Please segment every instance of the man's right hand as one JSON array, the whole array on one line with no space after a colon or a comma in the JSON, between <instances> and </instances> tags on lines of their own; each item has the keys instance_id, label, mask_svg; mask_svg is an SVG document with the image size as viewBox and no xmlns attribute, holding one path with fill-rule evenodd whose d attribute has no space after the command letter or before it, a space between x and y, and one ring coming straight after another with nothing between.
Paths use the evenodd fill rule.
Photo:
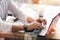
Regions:
<instances>
[{"instance_id":1,"label":"man's right hand","mask_svg":"<svg viewBox=\"0 0 60 40\"><path fill-rule=\"evenodd\" d=\"M40 23L43 23L45 26L47 23L47 21L45 19L41 19L39 17L36 21Z\"/></svg>"},{"instance_id":2,"label":"man's right hand","mask_svg":"<svg viewBox=\"0 0 60 40\"><path fill-rule=\"evenodd\" d=\"M41 24L38 22L33 22L29 24L27 30L31 30L36 29L40 30Z\"/></svg>"}]
</instances>

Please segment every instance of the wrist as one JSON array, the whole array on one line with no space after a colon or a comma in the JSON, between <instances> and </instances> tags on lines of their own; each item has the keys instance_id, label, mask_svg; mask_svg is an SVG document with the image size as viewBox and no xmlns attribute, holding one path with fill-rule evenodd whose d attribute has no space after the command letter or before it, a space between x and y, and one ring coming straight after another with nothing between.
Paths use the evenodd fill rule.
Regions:
<instances>
[{"instance_id":1,"label":"wrist","mask_svg":"<svg viewBox=\"0 0 60 40\"><path fill-rule=\"evenodd\" d=\"M33 30L31 25L29 23L27 30Z\"/></svg>"},{"instance_id":2,"label":"wrist","mask_svg":"<svg viewBox=\"0 0 60 40\"><path fill-rule=\"evenodd\" d=\"M27 30L28 25L24 24L23 27L24 27L24 31L28 31Z\"/></svg>"},{"instance_id":3,"label":"wrist","mask_svg":"<svg viewBox=\"0 0 60 40\"><path fill-rule=\"evenodd\" d=\"M30 25L29 23L27 30L29 31L33 31L34 29L33 30L33 25Z\"/></svg>"},{"instance_id":4,"label":"wrist","mask_svg":"<svg viewBox=\"0 0 60 40\"><path fill-rule=\"evenodd\" d=\"M33 31L30 25L28 25L24 24L23 27L24 27L24 31L27 32L32 32Z\"/></svg>"}]
</instances>

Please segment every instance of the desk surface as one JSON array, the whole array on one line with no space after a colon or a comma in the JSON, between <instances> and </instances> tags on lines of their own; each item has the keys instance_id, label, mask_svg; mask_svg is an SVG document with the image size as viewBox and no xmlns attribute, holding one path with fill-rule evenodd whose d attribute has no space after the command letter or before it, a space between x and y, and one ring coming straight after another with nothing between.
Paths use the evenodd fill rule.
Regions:
<instances>
[{"instance_id":1,"label":"desk surface","mask_svg":"<svg viewBox=\"0 0 60 40\"><path fill-rule=\"evenodd\" d=\"M56 39L60 39L60 34L51 34L46 36L47 38Z\"/></svg>"},{"instance_id":2,"label":"desk surface","mask_svg":"<svg viewBox=\"0 0 60 40\"><path fill-rule=\"evenodd\" d=\"M27 33L0 33L0 37L9 38L18 38L25 39L26 37L27 35L27 38L29 34ZM59 37L55 37L55 35L47 35L46 38L53 39L60 39ZM32 36L35 37L37 36ZM31 36L30 35L30 37L31 37Z\"/></svg>"},{"instance_id":3,"label":"desk surface","mask_svg":"<svg viewBox=\"0 0 60 40\"><path fill-rule=\"evenodd\" d=\"M0 33L0 37L9 38L15 38L14 33Z\"/></svg>"}]
</instances>

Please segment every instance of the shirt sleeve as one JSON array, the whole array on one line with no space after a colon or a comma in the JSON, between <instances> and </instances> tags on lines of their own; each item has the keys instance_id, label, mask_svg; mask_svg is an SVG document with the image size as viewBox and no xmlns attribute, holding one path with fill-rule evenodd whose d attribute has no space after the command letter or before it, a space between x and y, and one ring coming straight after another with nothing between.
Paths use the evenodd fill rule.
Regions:
<instances>
[{"instance_id":1,"label":"shirt sleeve","mask_svg":"<svg viewBox=\"0 0 60 40\"><path fill-rule=\"evenodd\" d=\"M1 5L0 6L0 16L3 20L4 16L2 15L4 15L3 12Z\"/></svg>"},{"instance_id":2,"label":"shirt sleeve","mask_svg":"<svg viewBox=\"0 0 60 40\"><path fill-rule=\"evenodd\" d=\"M1 21L0 22L0 32L5 33L13 31L11 30L12 28L12 24L7 22Z\"/></svg>"},{"instance_id":3,"label":"shirt sleeve","mask_svg":"<svg viewBox=\"0 0 60 40\"><path fill-rule=\"evenodd\" d=\"M15 2L11 0L9 3L9 9L14 15L16 17L22 20L25 20L26 19L26 15L23 13L22 12L20 9L20 6L19 8Z\"/></svg>"}]
</instances>

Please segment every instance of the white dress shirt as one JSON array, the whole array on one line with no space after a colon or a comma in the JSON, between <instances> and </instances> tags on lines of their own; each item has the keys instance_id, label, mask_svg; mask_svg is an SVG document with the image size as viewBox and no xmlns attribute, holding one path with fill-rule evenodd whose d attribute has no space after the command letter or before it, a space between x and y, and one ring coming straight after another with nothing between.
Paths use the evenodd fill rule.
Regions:
<instances>
[{"instance_id":1,"label":"white dress shirt","mask_svg":"<svg viewBox=\"0 0 60 40\"><path fill-rule=\"evenodd\" d=\"M13 0L0 0L0 8L1 12L0 10L0 16L2 20L5 20L7 15L8 15L7 11L8 13L8 10L12 12L15 17L16 17L20 20L22 20L22 21L26 19L25 13L24 15L19 8L15 3ZM11 28L11 27L10 26L10 28Z\"/></svg>"},{"instance_id":2,"label":"white dress shirt","mask_svg":"<svg viewBox=\"0 0 60 40\"><path fill-rule=\"evenodd\" d=\"M25 14L22 13L19 8L15 3L13 0L0 0L0 16L2 20L5 20L7 15L9 14L7 13L9 9L12 13L13 13L15 17L19 18L21 20L25 20L26 17ZM11 23L7 23L3 21L1 22L0 23L0 32L7 32L11 32L12 24ZM1 20L0 19L0 21L1 21ZM5 30L6 31L4 31L4 30ZM8 30L9 31L7 31L7 30Z\"/></svg>"}]
</instances>

